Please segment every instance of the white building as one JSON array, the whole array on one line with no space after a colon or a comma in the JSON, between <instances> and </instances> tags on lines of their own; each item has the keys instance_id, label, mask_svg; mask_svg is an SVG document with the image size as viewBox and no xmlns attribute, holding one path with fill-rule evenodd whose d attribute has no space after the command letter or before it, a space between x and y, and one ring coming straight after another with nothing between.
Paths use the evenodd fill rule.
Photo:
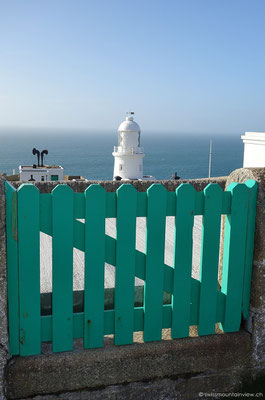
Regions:
<instances>
[{"instance_id":1,"label":"white building","mask_svg":"<svg viewBox=\"0 0 265 400\"><path fill-rule=\"evenodd\" d=\"M113 179L118 179L115 177L120 177L121 179L126 180L143 179L143 163L144 151L143 147L140 147L140 135L141 131L139 126L133 119L133 113L128 113L125 121L121 123L118 129L118 146L115 146L112 154L114 157L114 170Z\"/></svg>"},{"instance_id":2,"label":"white building","mask_svg":"<svg viewBox=\"0 0 265 400\"><path fill-rule=\"evenodd\" d=\"M37 156L37 163L29 166L19 166L19 171L20 181L35 181L39 182L44 181L42 182L49 181L60 181L64 180L64 170L61 166L53 165L47 166L49 165L44 165L44 155L48 155L48 150L42 150L41 152L33 147L32 154Z\"/></svg>"},{"instance_id":3,"label":"white building","mask_svg":"<svg viewBox=\"0 0 265 400\"><path fill-rule=\"evenodd\" d=\"M241 136L244 144L244 156L243 167L265 167L265 132L247 132Z\"/></svg>"},{"instance_id":4,"label":"white building","mask_svg":"<svg viewBox=\"0 0 265 400\"><path fill-rule=\"evenodd\" d=\"M60 166L38 166L34 164L35 165L27 166L19 166L20 181L63 181L64 179L64 168Z\"/></svg>"}]
</instances>

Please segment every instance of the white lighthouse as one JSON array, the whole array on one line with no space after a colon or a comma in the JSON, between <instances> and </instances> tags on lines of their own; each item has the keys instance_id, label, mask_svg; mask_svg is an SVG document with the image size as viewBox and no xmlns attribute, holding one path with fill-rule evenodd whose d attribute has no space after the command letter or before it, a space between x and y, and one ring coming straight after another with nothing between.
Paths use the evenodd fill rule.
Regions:
<instances>
[{"instance_id":1,"label":"white lighthouse","mask_svg":"<svg viewBox=\"0 0 265 400\"><path fill-rule=\"evenodd\" d=\"M140 147L140 128L138 124L133 120L133 111L127 114L125 121L121 123L118 129L118 146L115 146L113 151L114 161L114 170L113 179L121 179L126 180L143 179L143 163L144 151L143 147Z\"/></svg>"}]
</instances>

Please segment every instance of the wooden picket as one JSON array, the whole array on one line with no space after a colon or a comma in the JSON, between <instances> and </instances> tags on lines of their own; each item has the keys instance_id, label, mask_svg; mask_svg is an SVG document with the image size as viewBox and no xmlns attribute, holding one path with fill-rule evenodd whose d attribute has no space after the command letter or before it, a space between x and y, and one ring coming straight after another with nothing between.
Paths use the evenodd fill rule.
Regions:
<instances>
[{"instance_id":1,"label":"wooden picket","mask_svg":"<svg viewBox=\"0 0 265 400\"><path fill-rule=\"evenodd\" d=\"M136 225L136 209L137 193L135 188L130 185L122 185L117 191L117 203L116 250L116 264L115 287L115 345L129 344L133 342L134 320L134 291L135 269L135 247Z\"/></svg>"},{"instance_id":2,"label":"wooden picket","mask_svg":"<svg viewBox=\"0 0 265 400\"><path fill-rule=\"evenodd\" d=\"M221 325L225 332L233 332L239 330L241 319L242 295L244 275L245 256L247 231L248 201L248 187L244 184L231 183L227 190L231 192L232 197L231 214L226 216L225 225L224 250L223 257L222 287L222 291L226 296L225 318Z\"/></svg>"},{"instance_id":3,"label":"wooden picket","mask_svg":"<svg viewBox=\"0 0 265 400\"><path fill-rule=\"evenodd\" d=\"M41 345L41 331L40 308L40 252L39 248L40 244L39 221L39 191L35 186L28 184L23 184L18 190L18 265L19 287L19 310L20 332L19 338L20 346L20 355L32 355L40 353Z\"/></svg>"},{"instance_id":4,"label":"wooden picket","mask_svg":"<svg viewBox=\"0 0 265 400\"><path fill-rule=\"evenodd\" d=\"M166 190L162 185L154 184L147 190L147 215L146 238L146 269L144 289L144 341L149 341L160 340L162 335L163 319L162 307L163 303L163 273L164 259L165 237L165 223L167 199Z\"/></svg>"},{"instance_id":5,"label":"wooden picket","mask_svg":"<svg viewBox=\"0 0 265 400\"><path fill-rule=\"evenodd\" d=\"M85 269L84 302L84 348L102 347L104 335L104 273L105 251L105 218L106 196L105 190L99 185L91 185L85 192L85 254Z\"/></svg>"},{"instance_id":6,"label":"wooden picket","mask_svg":"<svg viewBox=\"0 0 265 400\"><path fill-rule=\"evenodd\" d=\"M192 234L194 218L195 196L195 190L190 184L181 184L176 191L176 207L175 230L174 264L174 280L172 302L172 338L181 338L189 335L190 315L191 283L192 259Z\"/></svg>"},{"instance_id":7,"label":"wooden picket","mask_svg":"<svg viewBox=\"0 0 265 400\"><path fill-rule=\"evenodd\" d=\"M14 355L19 355L19 334L20 330L19 325L19 294L18 257L18 226L17 221L18 217L17 212L17 191L6 181L6 229L7 251L7 279L8 301L9 329L9 341L10 353Z\"/></svg>"},{"instance_id":8,"label":"wooden picket","mask_svg":"<svg viewBox=\"0 0 265 400\"><path fill-rule=\"evenodd\" d=\"M204 189L205 205L203 217L202 234L201 261L200 276L200 297L199 314L198 335L204 335L215 333L217 294L218 268L219 264L220 227L221 223L222 190L219 185L215 184L210 184Z\"/></svg>"},{"instance_id":9,"label":"wooden picket","mask_svg":"<svg viewBox=\"0 0 265 400\"><path fill-rule=\"evenodd\" d=\"M197 192L190 184L181 184L175 192L169 192L160 184L154 184L144 193L127 184L120 187L116 193L108 193L99 185L90 185L84 193L74 193L68 185L59 185L49 194L41 194L34 185L24 184L17 191L7 182L6 189L7 257L10 354L28 355L41 353L41 342L52 341L54 352L73 350L73 339L84 338L84 348L102 347L104 335L114 334L114 344L120 345L133 343L133 332L142 331L146 342L161 339L162 329L170 328L173 339L189 336L189 326L198 324L198 335L215 334L215 324L219 322L226 333L239 330L242 313L246 319L248 313L254 238L257 182L247 180L246 184L232 184L225 193L217 184L210 184L201 192ZM40 264L39 241L40 231L52 236L53 268L52 308L50 315L41 315L40 302ZM83 312L73 313L73 247L85 252ZM203 215L200 280L192 278L192 241L194 215ZM104 267L105 261L116 267L116 272L113 309L104 309ZM175 216L174 261L173 268L164 263L166 216ZM136 217L146 217L146 252L141 252L135 249ZM222 286L218 289L220 225L222 215L226 215L224 244ZM144 280L143 297L143 307L134 306L135 288L134 277ZM116 239L105 235L105 218L116 218Z\"/></svg>"},{"instance_id":10,"label":"wooden picket","mask_svg":"<svg viewBox=\"0 0 265 400\"><path fill-rule=\"evenodd\" d=\"M61 351L72 350L73 346L73 191L68 185L58 185L52 192L52 225L53 233L52 254L53 272L52 279L53 291L52 304L53 326L53 351L57 352Z\"/></svg>"}]
</instances>

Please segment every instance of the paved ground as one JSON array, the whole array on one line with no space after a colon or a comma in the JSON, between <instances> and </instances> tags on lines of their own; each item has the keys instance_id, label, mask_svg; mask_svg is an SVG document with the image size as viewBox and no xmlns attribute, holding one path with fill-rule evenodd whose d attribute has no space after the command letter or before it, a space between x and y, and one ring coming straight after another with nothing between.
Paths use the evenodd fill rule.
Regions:
<instances>
[{"instance_id":1,"label":"paved ground","mask_svg":"<svg viewBox=\"0 0 265 400\"><path fill-rule=\"evenodd\" d=\"M45 234L41 233L40 247L41 283L41 292L48 292L52 291L52 238ZM201 226L202 216L196 216L194 221L193 242L193 265L192 276L198 279L199 275L200 255L201 231ZM74 290L82 290L84 287L84 253L74 248ZM165 255L165 263L171 267L173 264L173 254L174 232L174 217L167 217L166 226ZM146 218L137 218L136 235L136 249L144 253L145 249L145 236ZM115 267L105 263L105 287L115 287ZM106 219L106 234L112 237L115 237L116 225L116 221L114 218ZM137 278L135 284L140 286L144 282Z\"/></svg>"}]
</instances>

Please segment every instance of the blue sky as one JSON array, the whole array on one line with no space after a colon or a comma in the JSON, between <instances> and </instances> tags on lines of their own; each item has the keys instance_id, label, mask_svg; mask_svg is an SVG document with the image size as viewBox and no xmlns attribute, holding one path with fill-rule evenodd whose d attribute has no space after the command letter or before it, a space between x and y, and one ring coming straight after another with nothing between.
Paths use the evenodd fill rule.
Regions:
<instances>
[{"instance_id":1,"label":"blue sky","mask_svg":"<svg viewBox=\"0 0 265 400\"><path fill-rule=\"evenodd\" d=\"M41 127L77 129L103 131L116 129L128 109L134 110L142 130L154 132L207 133L242 133L246 131L265 131L265 0L152 0L93 0L0 0L0 127Z\"/></svg>"}]
</instances>

